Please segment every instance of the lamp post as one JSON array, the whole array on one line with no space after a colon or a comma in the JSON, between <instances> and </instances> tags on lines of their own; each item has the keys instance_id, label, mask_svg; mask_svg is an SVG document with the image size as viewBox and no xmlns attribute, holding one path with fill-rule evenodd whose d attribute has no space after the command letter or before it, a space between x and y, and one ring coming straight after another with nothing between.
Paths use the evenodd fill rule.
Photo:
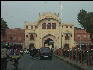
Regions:
<instances>
[{"instance_id":1,"label":"lamp post","mask_svg":"<svg viewBox=\"0 0 93 70\"><path fill-rule=\"evenodd\" d=\"M81 36L80 39L80 44L81 56L80 62L82 65L83 61L83 55L82 57L83 52L81 44L82 44L81 41Z\"/></svg>"},{"instance_id":2,"label":"lamp post","mask_svg":"<svg viewBox=\"0 0 93 70\"><path fill-rule=\"evenodd\" d=\"M81 49L81 36L80 38L80 51Z\"/></svg>"}]
</instances>

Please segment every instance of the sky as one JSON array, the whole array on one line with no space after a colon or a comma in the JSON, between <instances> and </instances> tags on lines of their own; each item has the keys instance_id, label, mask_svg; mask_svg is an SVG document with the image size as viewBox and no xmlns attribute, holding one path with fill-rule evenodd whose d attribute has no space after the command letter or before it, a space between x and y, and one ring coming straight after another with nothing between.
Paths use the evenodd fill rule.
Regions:
<instances>
[{"instance_id":1,"label":"sky","mask_svg":"<svg viewBox=\"0 0 93 70\"><path fill-rule=\"evenodd\" d=\"M63 2L59 1L1 1L1 18L2 18L6 21L8 26L10 27L8 28L20 28L24 29L24 22L30 22L34 23L38 20L39 16L39 13L42 14L46 12L50 12L58 14L59 12L60 16L59 17L61 18L61 22L64 23L74 23L74 26L79 28L81 27L77 20L77 15L80 11L82 9L86 10L88 12L93 12L93 1L61 1ZM62 8L61 10L61 6L62 4ZM62 12L62 16L61 14Z\"/></svg>"}]
</instances>

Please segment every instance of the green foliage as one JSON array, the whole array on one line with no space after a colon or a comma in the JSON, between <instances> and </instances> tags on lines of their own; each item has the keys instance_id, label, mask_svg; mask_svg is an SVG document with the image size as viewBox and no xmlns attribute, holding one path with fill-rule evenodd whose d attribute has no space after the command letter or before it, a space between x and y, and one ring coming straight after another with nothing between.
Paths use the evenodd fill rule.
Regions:
<instances>
[{"instance_id":1,"label":"green foliage","mask_svg":"<svg viewBox=\"0 0 93 70\"><path fill-rule=\"evenodd\" d=\"M77 19L78 21L85 30L89 33L93 34L93 12L88 12L82 9L82 11L81 9L79 13L78 14Z\"/></svg>"},{"instance_id":2,"label":"green foliage","mask_svg":"<svg viewBox=\"0 0 93 70\"><path fill-rule=\"evenodd\" d=\"M1 33L3 37L5 34L5 30L8 29L8 25L5 23L7 23L2 17L1 20Z\"/></svg>"}]
</instances>

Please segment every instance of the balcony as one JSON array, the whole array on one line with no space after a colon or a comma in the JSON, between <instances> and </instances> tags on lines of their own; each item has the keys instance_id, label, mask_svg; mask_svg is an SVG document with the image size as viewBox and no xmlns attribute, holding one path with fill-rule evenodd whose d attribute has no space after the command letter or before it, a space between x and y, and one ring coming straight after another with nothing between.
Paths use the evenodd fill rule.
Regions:
<instances>
[{"instance_id":1,"label":"balcony","mask_svg":"<svg viewBox=\"0 0 93 70\"><path fill-rule=\"evenodd\" d=\"M29 33L29 40L31 41L35 41L35 39L37 36L37 34L35 33Z\"/></svg>"}]
</instances>

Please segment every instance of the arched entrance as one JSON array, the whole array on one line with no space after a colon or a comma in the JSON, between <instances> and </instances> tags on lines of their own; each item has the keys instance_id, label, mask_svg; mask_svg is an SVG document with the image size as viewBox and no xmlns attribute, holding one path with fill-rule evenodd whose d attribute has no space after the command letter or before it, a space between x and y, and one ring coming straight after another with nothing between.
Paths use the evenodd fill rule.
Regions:
<instances>
[{"instance_id":1,"label":"arched entrance","mask_svg":"<svg viewBox=\"0 0 93 70\"><path fill-rule=\"evenodd\" d=\"M29 45L29 49L34 49L35 48L34 43L32 43Z\"/></svg>"},{"instance_id":2,"label":"arched entrance","mask_svg":"<svg viewBox=\"0 0 93 70\"><path fill-rule=\"evenodd\" d=\"M54 41L52 39L48 38L49 39L45 40L44 45L44 47L49 46L47 47L54 48Z\"/></svg>"},{"instance_id":3,"label":"arched entrance","mask_svg":"<svg viewBox=\"0 0 93 70\"><path fill-rule=\"evenodd\" d=\"M64 47L65 48L69 48L69 44L65 44Z\"/></svg>"},{"instance_id":4,"label":"arched entrance","mask_svg":"<svg viewBox=\"0 0 93 70\"><path fill-rule=\"evenodd\" d=\"M50 34L47 35L42 38L42 47L48 47L53 48L57 47L57 40L55 36Z\"/></svg>"}]
</instances>

